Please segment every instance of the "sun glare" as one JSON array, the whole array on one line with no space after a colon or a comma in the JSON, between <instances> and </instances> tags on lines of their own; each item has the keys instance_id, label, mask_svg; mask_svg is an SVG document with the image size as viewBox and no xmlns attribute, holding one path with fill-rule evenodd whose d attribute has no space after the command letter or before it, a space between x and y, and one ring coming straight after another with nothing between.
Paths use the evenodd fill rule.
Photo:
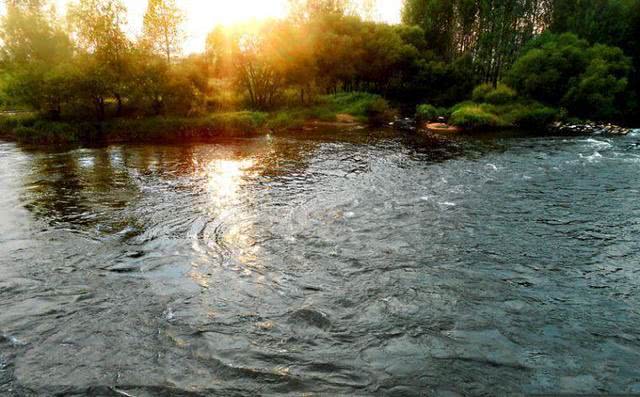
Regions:
<instances>
[{"instance_id":1,"label":"sun glare","mask_svg":"<svg viewBox=\"0 0 640 397\"><path fill-rule=\"evenodd\" d=\"M251 159L245 159L243 160L215 160L210 163L206 171L208 175L209 183L209 191L213 200L219 206L228 202L228 201L236 199L237 192L243 181L243 177L247 174L248 170L256 163Z\"/></svg>"},{"instance_id":2,"label":"sun glare","mask_svg":"<svg viewBox=\"0 0 640 397\"><path fill-rule=\"evenodd\" d=\"M178 6L184 11L186 18L185 28L187 37L184 49L186 53L198 52L203 50L207 34L217 25L223 24L228 25L252 19L280 18L285 16L287 12L287 0L177 0ZM128 30L131 36L137 36L141 30L143 17L147 6L147 0L126 0L125 3L129 12ZM400 22L400 12L402 0L377 0L374 15L378 20L393 23ZM75 0L55 0L59 11L63 13L67 5Z\"/></svg>"}]
</instances>

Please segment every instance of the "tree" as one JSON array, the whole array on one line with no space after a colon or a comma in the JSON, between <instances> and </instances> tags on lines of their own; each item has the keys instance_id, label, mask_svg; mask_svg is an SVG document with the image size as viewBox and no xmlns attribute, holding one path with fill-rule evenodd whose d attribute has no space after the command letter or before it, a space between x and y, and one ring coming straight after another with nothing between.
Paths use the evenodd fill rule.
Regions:
<instances>
[{"instance_id":1,"label":"tree","mask_svg":"<svg viewBox=\"0 0 640 397\"><path fill-rule=\"evenodd\" d=\"M54 65L45 65L41 63L33 63L11 73L6 83L5 92L12 100L20 104L29 106L33 109L53 119L60 119L63 110L63 106L69 104L74 98L75 73L71 64L65 63Z\"/></svg>"},{"instance_id":2,"label":"tree","mask_svg":"<svg viewBox=\"0 0 640 397\"><path fill-rule=\"evenodd\" d=\"M540 101L550 105L559 106L564 96L572 83L572 79L575 79L583 73L587 66L588 62L587 56L588 42L580 39L574 34L557 35L546 33L531 41L527 46L523 54L515 63L509 72L506 80L508 84L517 90L520 94Z\"/></svg>"},{"instance_id":3,"label":"tree","mask_svg":"<svg viewBox=\"0 0 640 397\"><path fill-rule=\"evenodd\" d=\"M631 61L620 48L601 45L597 45L587 50L587 57L590 61L586 69L570 88L563 98L563 103L572 113L581 117L601 119L614 119L620 117L626 109L627 101L630 97L629 88L629 76L632 68Z\"/></svg>"},{"instance_id":4,"label":"tree","mask_svg":"<svg viewBox=\"0 0 640 397\"><path fill-rule=\"evenodd\" d=\"M506 68L512 63L521 47L537 33L541 32L547 26L550 0L406 0L403 9L403 21L407 24L420 26L425 33L426 40L431 49L443 60L450 62L460 56L471 55L477 68L477 73L483 81L497 84Z\"/></svg>"},{"instance_id":5,"label":"tree","mask_svg":"<svg viewBox=\"0 0 640 397\"><path fill-rule=\"evenodd\" d=\"M165 56L167 63L171 63L173 55L177 54L181 51L181 47L184 36L181 26L185 19L183 14L178 8L174 0L148 0L148 4L146 13L144 17L143 32L144 30L143 41L146 46L159 53L161 53Z\"/></svg>"},{"instance_id":6,"label":"tree","mask_svg":"<svg viewBox=\"0 0 640 397\"><path fill-rule=\"evenodd\" d=\"M234 80L237 86L246 92L251 106L258 109L267 109L273 107L286 83L282 61L282 50L280 46L285 39L291 42L290 38L282 36L284 22L272 21L265 21L258 24L241 24L226 30L217 29L210 34L207 41L207 53L217 71Z\"/></svg>"},{"instance_id":7,"label":"tree","mask_svg":"<svg viewBox=\"0 0 640 397\"><path fill-rule=\"evenodd\" d=\"M84 82L84 92L90 92L89 96L95 105L96 114L99 119L105 118L105 105L109 95L116 99L117 107L117 115L123 112L124 94L128 90L130 82L130 58L131 44L123 30L126 23L126 8L120 0L81 0L69 7L68 18L79 48L84 52L85 63L82 69L88 73Z\"/></svg>"},{"instance_id":8,"label":"tree","mask_svg":"<svg viewBox=\"0 0 640 397\"><path fill-rule=\"evenodd\" d=\"M570 110L571 114L583 117L599 119L611 119L621 116L626 107L626 100L630 98L629 87L629 77L632 70L631 61L620 48L603 45L590 46L586 40L579 39L576 35L569 33L558 35L547 33L535 39L527 46L527 50L515 63L509 73L507 81L522 95L555 106L563 106Z\"/></svg>"},{"instance_id":9,"label":"tree","mask_svg":"<svg viewBox=\"0 0 640 397\"><path fill-rule=\"evenodd\" d=\"M640 0L553 0L553 9L550 30L555 33L572 32L594 44L599 43L619 47L632 59L634 70L630 77L629 86L635 92L635 100L640 96ZM640 119L639 112L633 111L630 116L636 120ZM629 103L633 102L634 98L628 98Z\"/></svg>"},{"instance_id":10,"label":"tree","mask_svg":"<svg viewBox=\"0 0 640 397\"><path fill-rule=\"evenodd\" d=\"M6 67L17 66L32 62L57 63L70 58L72 53L72 47L69 37L55 17L55 10L51 9L47 10L47 3L41 0L17 1L7 1L5 15L0 18L0 39L2 43L0 54L2 64Z\"/></svg>"},{"instance_id":11,"label":"tree","mask_svg":"<svg viewBox=\"0 0 640 397\"><path fill-rule=\"evenodd\" d=\"M124 27L127 23L126 18L127 9L120 0L79 0L79 2L69 6L68 17L71 28L76 37L78 46L86 52L94 54L99 57L102 62L111 63L117 63L129 48L130 43L124 32Z\"/></svg>"},{"instance_id":12,"label":"tree","mask_svg":"<svg viewBox=\"0 0 640 397\"><path fill-rule=\"evenodd\" d=\"M14 102L29 106L53 118L59 118L64 104L71 98L69 88L70 78L68 62L71 58L73 50L68 36L56 18L54 9L48 9L45 1L29 0L31 1L7 1L6 14L0 19L0 38L3 43L1 54L1 61L5 74L5 94Z\"/></svg>"}]
</instances>

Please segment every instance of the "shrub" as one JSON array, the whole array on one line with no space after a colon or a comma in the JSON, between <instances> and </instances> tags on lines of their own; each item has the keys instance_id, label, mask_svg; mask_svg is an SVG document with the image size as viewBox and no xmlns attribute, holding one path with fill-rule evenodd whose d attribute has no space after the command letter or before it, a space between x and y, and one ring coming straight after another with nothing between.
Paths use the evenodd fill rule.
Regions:
<instances>
[{"instance_id":1,"label":"shrub","mask_svg":"<svg viewBox=\"0 0 640 397\"><path fill-rule=\"evenodd\" d=\"M473 90L472 96L472 100L475 102L484 102L488 94L494 89L493 85L492 85L488 83L484 83L479 85Z\"/></svg>"},{"instance_id":2,"label":"shrub","mask_svg":"<svg viewBox=\"0 0 640 397\"><path fill-rule=\"evenodd\" d=\"M18 126L14 131L17 140L23 142L30 142L36 137L37 133L37 131L32 127Z\"/></svg>"},{"instance_id":3,"label":"shrub","mask_svg":"<svg viewBox=\"0 0 640 397\"><path fill-rule=\"evenodd\" d=\"M83 130L81 130L82 124L75 125L67 123L46 121L47 120L39 120L31 126L22 125L15 128L14 133L17 140L23 142L37 144L66 144L78 142L83 138Z\"/></svg>"},{"instance_id":4,"label":"shrub","mask_svg":"<svg viewBox=\"0 0 640 397\"><path fill-rule=\"evenodd\" d=\"M505 122L496 115L489 112L479 105L466 105L453 112L450 119L450 123L455 126L461 127L467 129L472 129L477 130L504 126Z\"/></svg>"},{"instance_id":5,"label":"shrub","mask_svg":"<svg viewBox=\"0 0 640 397\"><path fill-rule=\"evenodd\" d=\"M366 107L365 113L368 120L369 124L374 125L381 125L392 120L394 118L395 114L391 108L387 101L381 98L377 98L369 103Z\"/></svg>"},{"instance_id":6,"label":"shrub","mask_svg":"<svg viewBox=\"0 0 640 397\"><path fill-rule=\"evenodd\" d=\"M250 132L254 131L264 124L266 119L266 113L258 112L243 111L243 112L220 113L212 115L210 119L213 128L225 131L238 131L240 132L245 131Z\"/></svg>"},{"instance_id":7,"label":"shrub","mask_svg":"<svg viewBox=\"0 0 640 397\"><path fill-rule=\"evenodd\" d=\"M420 122L424 122L436 120L440 117L448 118L450 115L450 111L446 108L435 107L435 106L428 104L422 104L417 107L416 115L416 119Z\"/></svg>"},{"instance_id":8,"label":"shrub","mask_svg":"<svg viewBox=\"0 0 640 397\"><path fill-rule=\"evenodd\" d=\"M266 122L266 126L271 129L279 130L284 129L297 129L301 128L304 124L305 118L301 114L294 112L286 111L282 111L277 113Z\"/></svg>"},{"instance_id":9,"label":"shrub","mask_svg":"<svg viewBox=\"0 0 640 397\"><path fill-rule=\"evenodd\" d=\"M517 96L516 92L511 88L503 84L499 84L496 88L486 94L485 98L485 102L496 105L501 105L506 104L515 100Z\"/></svg>"},{"instance_id":10,"label":"shrub","mask_svg":"<svg viewBox=\"0 0 640 397\"><path fill-rule=\"evenodd\" d=\"M558 110L541 105L537 103L534 103L520 106L512 112L511 119L513 124L522 127L544 127L552 123L557 118L559 113Z\"/></svg>"},{"instance_id":11,"label":"shrub","mask_svg":"<svg viewBox=\"0 0 640 397\"><path fill-rule=\"evenodd\" d=\"M488 83L477 86L473 91L472 96L473 101L479 103L484 102L496 105L503 105L515 100L518 94L513 89L508 86L503 84L499 84L495 87Z\"/></svg>"},{"instance_id":12,"label":"shrub","mask_svg":"<svg viewBox=\"0 0 640 397\"><path fill-rule=\"evenodd\" d=\"M24 114L8 115L0 117L0 133L10 133L14 131L17 127L21 126L32 127L37 120L38 120L36 116L30 113L26 113Z\"/></svg>"}]
</instances>

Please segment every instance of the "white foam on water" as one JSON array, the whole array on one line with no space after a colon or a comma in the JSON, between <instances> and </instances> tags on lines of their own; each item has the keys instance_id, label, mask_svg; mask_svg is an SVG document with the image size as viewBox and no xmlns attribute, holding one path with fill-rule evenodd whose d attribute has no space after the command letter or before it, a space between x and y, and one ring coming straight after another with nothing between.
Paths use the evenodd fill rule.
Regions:
<instances>
[{"instance_id":1,"label":"white foam on water","mask_svg":"<svg viewBox=\"0 0 640 397\"><path fill-rule=\"evenodd\" d=\"M2 335L5 339L9 341L13 346L23 346L27 345L27 343L13 336L9 335Z\"/></svg>"},{"instance_id":2,"label":"white foam on water","mask_svg":"<svg viewBox=\"0 0 640 397\"><path fill-rule=\"evenodd\" d=\"M586 156L582 154L579 154L579 157L582 159L586 160L591 163L596 162L597 162L604 157L597 151L595 151L592 155Z\"/></svg>"},{"instance_id":3,"label":"white foam on water","mask_svg":"<svg viewBox=\"0 0 640 397\"><path fill-rule=\"evenodd\" d=\"M596 148L601 149L608 148L614 146L609 142L606 141L590 138L583 141L583 142L587 143Z\"/></svg>"},{"instance_id":4,"label":"white foam on water","mask_svg":"<svg viewBox=\"0 0 640 397\"><path fill-rule=\"evenodd\" d=\"M167 308L167 310L163 313L165 318L167 321L171 321L175 319L175 314L172 308Z\"/></svg>"}]
</instances>

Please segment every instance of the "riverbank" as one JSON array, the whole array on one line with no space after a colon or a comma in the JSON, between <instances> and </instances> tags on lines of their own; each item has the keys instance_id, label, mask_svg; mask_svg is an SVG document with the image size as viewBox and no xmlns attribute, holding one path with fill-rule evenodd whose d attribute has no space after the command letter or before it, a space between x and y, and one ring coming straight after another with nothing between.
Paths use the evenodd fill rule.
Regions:
<instances>
[{"instance_id":1,"label":"riverbank","mask_svg":"<svg viewBox=\"0 0 640 397\"><path fill-rule=\"evenodd\" d=\"M349 127L368 124L379 125L392 119L395 112L384 99L377 95L362 93L345 93L320 97L314 105L281 108L270 112L250 111L215 112L197 117L177 117L173 116L128 118L114 118L103 121L69 120L59 121L48 120L31 113L10 113L0 116L0 138L24 143L37 144L112 143L203 141L219 138L245 138L277 131L300 130L322 126Z\"/></svg>"}]
</instances>

